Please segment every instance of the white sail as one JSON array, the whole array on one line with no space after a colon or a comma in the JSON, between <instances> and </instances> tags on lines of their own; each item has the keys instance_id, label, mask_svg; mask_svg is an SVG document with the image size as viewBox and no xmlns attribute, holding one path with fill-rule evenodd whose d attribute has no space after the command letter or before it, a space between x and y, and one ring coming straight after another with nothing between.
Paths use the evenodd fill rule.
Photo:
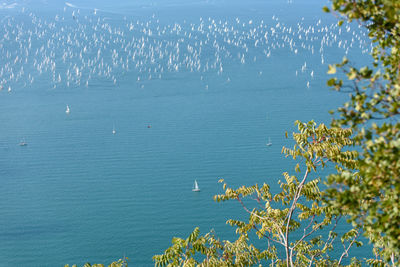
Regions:
<instances>
[{"instance_id":1,"label":"white sail","mask_svg":"<svg viewBox=\"0 0 400 267\"><path fill-rule=\"evenodd\" d=\"M198 184L196 180L194 182L194 189L193 187L192 191L197 192L201 191L200 190L200 187L199 189Z\"/></svg>"},{"instance_id":2,"label":"white sail","mask_svg":"<svg viewBox=\"0 0 400 267\"><path fill-rule=\"evenodd\" d=\"M70 114L70 109L68 105L67 104L66 111L65 110L66 114Z\"/></svg>"}]
</instances>

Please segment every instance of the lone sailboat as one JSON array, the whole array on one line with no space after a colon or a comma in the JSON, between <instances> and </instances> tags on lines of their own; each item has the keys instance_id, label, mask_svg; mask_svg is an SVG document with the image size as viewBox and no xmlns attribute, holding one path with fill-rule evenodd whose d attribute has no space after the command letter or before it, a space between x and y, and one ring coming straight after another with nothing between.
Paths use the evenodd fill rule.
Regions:
<instances>
[{"instance_id":1,"label":"lone sailboat","mask_svg":"<svg viewBox=\"0 0 400 267\"><path fill-rule=\"evenodd\" d=\"M196 179L194 182L194 186L192 190L194 192L199 192L200 191L200 187L199 189Z\"/></svg>"},{"instance_id":2,"label":"lone sailboat","mask_svg":"<svg viewBox=\"0 0 400 267\"><path fill-rule=\"evenodd\" d=\"M20 141L19 146L27 146L27 144L25 140L25 138L24 138Z\"/></svg>"},{"instance_id":3,"label":"lone sailboat","mask_svg":"<svg viewBox=\"0 0 400 267\"><path fill-rule=\"evenodd\" d=\"M116 134L115 126L113 126L112 134Z\"/></svg>"},{"instance_id":4,"label":"lone sailboat","mask_svg":"<svg viewBox=\"0 0 400 267\"><path fill-rule=\"evenodd\" d=\"M66 111L65 110L66 114L70 114L70 109L68 105L67 104Z\"/></svg>"},{"instance_id":5,"label":"lone sailboat","mask_svg":"<svg viewBox=\"0 0 400 267\"><path fill-rule=\"evenodd\" d=\"M266 144L266 146L271 146L272 144L270 137L268 141Z\"/></svg>"}]
</instances>

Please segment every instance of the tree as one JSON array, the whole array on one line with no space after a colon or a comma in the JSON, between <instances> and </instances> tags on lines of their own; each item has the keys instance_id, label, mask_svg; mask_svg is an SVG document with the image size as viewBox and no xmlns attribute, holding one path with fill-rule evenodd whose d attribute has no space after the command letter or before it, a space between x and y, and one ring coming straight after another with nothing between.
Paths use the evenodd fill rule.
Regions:
<instances>
[{"instance_id":1,"label":"tree","mask_svg":"<svg viewBox=\"0 0 400 267\"><path fill-rule=\"evenodd\" d=\"M333 0L332 11L349 22L355 20L368 29L369 36L374 44L372 55L372 64L358 69L345 57L341 63L330 66L330 73L334 74L338 68L347 75L348 82L336 77L329 80L328 84L337 90L350 93L350 100L337 110L338 117L333 121L333 125L339 127L349 127L355 132L354 141L362 149L357 161L357 172L353 173L345 172L330 176L328 180L330 186L329 199L332 206L346 209L352 223L364 228L366 235L374 245L376 259L369 262L379 264L390 263L394 265L399 263L400 247L400 125L399 121L400 107L400 1L379 0L365 1Z\"/></svg>"},{"instance_id":2,"label":"tree","mask_svg":"<svg viewBox=\"0 0 400 267\"><path fill-rule=\"evenodd\" d=\"M215 196L215 201L237 200L249 215L248 221L228 220L227 223L236 228L238 239L233 242L217 240L212 232L200 237L198 228L186 239L176 238L172 240L173 245L162 254L154 256L156 266L251 266L255 264L270 262L271 266L308 266L313 264L323 266L335 264L340 265L348 254L349 249L354 245L363 245L358 239L363 229L357 225L341 236L334 231L344 214L339 210L333 209L323 202L324 193L318 186L321 180L315 176L319 170L334 164L339 174L345 169L354 169L356 162L357 152L347 149L352 143L350 138L352 131L348 129L334 128L327 128L323 123L318 126L314 122L304 123L296 121L299 132L292 135L296 143L292 149L284 147L282 151L286 156L298 161L294 171L301 177L284 173L284 181L280 181L281 192L273 195L270 191L270 187L266 184L247 187L243 186L237 189L229 188L226 183L223 184L224 194ZM334 241L340 236L344 248L339 259L332 259L328 253L334 249ZM266 244L264 249L257 249L254 244L249 243L252 230ZM245 198L252 198L256 201L252 207L245 203ZM279 251L284 251L284 258Z\"/></svg>"},{"instance_id":3,"label":"tree","mask_svg":"<svg viewBox=\"0 0 400 267\"><path fill-rule=\"evenodd\" d=\"M113 262L112 263L107 266L109 267L128 267L128 262L127 264L128 258L124 257L124 258L117 261ZM91 265L90 263L87 263L82 266L84 267L103 267L106 265L100 264L95 264ZM71 266L74 267L78 267L75 264ZM69 265L68 264L63 267L69 267Z\"/></svg>"}]
</instances>

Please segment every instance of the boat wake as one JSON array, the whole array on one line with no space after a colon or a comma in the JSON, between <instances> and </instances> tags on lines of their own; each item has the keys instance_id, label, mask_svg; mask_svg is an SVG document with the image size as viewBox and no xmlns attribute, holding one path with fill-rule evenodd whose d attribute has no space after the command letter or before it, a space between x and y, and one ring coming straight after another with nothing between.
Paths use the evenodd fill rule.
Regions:
<instances>
[{"instance_id":1,"label":"boat wake","mask_svg":"<svg viewBox=\"0 0 400 267\"><path fill-rule=\"evenodd\" d=\"M12 9L14 8L19 4L15 3L10 4L2 3L0 5L0 10L3 9Z\"/></svg>"},{"instance_id":2,"label":"boat wake","mask_svg":"<svg viewBox=\"0 0 400 267\"><path fill-rule=\"evenodd\" d=\"M65 5L73 8L79 8L77 6L72 4L68 2L65 2Z\"/></svg>"},{"instance_id":3,"label":"boat wake","mask_svg":"<svg viewBox=\"0 0 400 267\"><path fill-rule=\"evenodd\" d=\"M102 11L97 8L87 7L77 6L69 2L65 2L65 5L71 8L86 10L93 10L95 15L96 13L97 15L97 11Z\"/></svg>"}]
</instances>

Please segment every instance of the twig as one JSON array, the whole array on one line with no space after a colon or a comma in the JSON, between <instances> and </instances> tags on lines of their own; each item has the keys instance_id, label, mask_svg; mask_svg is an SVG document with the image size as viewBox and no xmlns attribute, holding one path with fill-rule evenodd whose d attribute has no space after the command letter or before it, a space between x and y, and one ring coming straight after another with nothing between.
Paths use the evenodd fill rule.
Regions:
<instances>
[{"instance_id":1,"label":"twig","mask_svg":"<svg viewBox=\"0 0 400 267\"><path fill-rule=\"evenodd\" d=\"M237 199L244 209L244 210L250 214L251 214L257 217L262 220L263 220L267 219L258 215L254 212L249 210L244 204L242 200L238 197L235 199ZM284 239L284 235L280 228L278 226L277 228L279 232L279 236L280 235L284 243L285 243ZM273 222L273 218L268 218L271 219ZM287 244L283 245L286 246L286 245Z\"/></svg>"},{"instance_id":2,"label":"twig","mask_svg":"<svg viewBox=\"0 0 400 267\"><path fill-rule=\"evenodd\" d=\"M291 260L291 254L289 250L289 228L292 216L294 211L296 207L297 202L300 196L301 191L308 176L309 170L307 169L304 175L303 179L299 185L288 214L287 222L286 226L285 237L284 241L286 244L285 248L286 254L286 262L287 266L293 266L293 264Z\"/></svg>"},{"instance_id":3,"label":"twig","mask_svg":"<svg viewBox=\"0 0 400 267\"><path fill-rule=\"evenodd\" d=\"M312 265L312 263L314 259L314 255L313 255L310 260L310 262L309 267L313 266Z\"/></svg>"},{"instance_id":4,"label":"twig","mask_svg":"<svg viewBox=\"0 0 400 267\"><path fill-rule=\"evenodd\" d=\"M357 234L353 239L347 248L345 248L345 250L342 254L339 260L338 265L339 267L344 257L348 257L348 252L351 247L354 243L358 237L361 231L359 233L357 230Z\"/></svg>"},{"instance_id":5,"label":"twig","mask_svg":"<svg viewBox=\"0 0 400 267\"><path fill-rule=\"evenodd\" d=\"M311 235L313 233L322 225L323 225L323 222L320 223L315 225L316 227L307 234L304 233L303 235L301 239L299 239L296 243L291 249L292 250L297 246L299 245L301 241L302 241L307 237ZM304 231L305 233L306 229L304 229Z\"/></svg>"},{"instance_id":6,"label":"twig","mask_svg":"<svg viewBox=\"0 0 400 267\"><path fill-rule=\"evenodd\" d=\"M256 231L256 232L260 233L263 237L267 238L268 242L269 243L269 241L271 241L279 244L283 246L285 245L284 243L278 240L275 240L270 237L271 236L266 235L259 230L254 224L253 227ZM268 243L268 246L269 248L269 244Z\"/></svg>"}]
</instances>

